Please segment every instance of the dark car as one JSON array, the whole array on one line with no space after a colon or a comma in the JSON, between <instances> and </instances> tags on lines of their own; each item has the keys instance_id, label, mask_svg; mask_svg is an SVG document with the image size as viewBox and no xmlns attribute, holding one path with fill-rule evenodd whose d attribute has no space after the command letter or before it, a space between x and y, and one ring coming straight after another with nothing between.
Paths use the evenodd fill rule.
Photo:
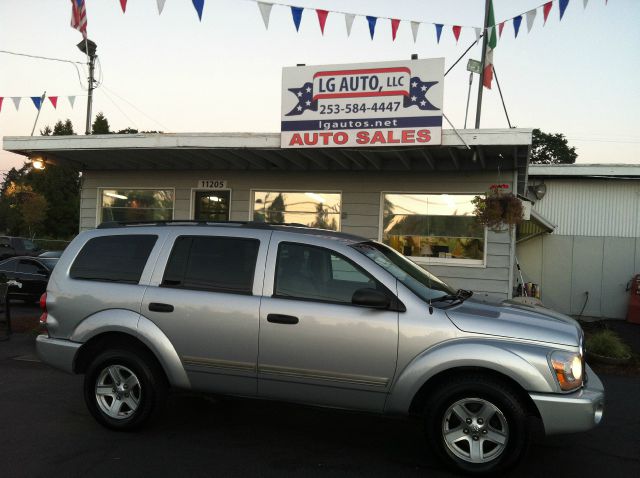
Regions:
<instances>
[{"instance_id":1,"label":"dark car","mask_svg":"<svg viewBox=\"0 0 640 478\"><path fill-rule=\"evenodd\" d=\"M56 250L58 251L45 251L39 254L38 253L38 258L60 258L62 254L63 251Z\"/></svg>"},{"instance_id":2,"label":"dark car","mask_svg":"<svg viewBox=\"0 0 640 478\"><path fill-rule=\"evenodd\" d=\"M7 236L0 236L0 260L16 256L36 256L43 250L31 240L26 238Z\"/></svg>"},{"instance_id":3,"label":"dark car","mask_svg":"<svg viewBox=\"0 0 640 478\"><path fill-rule=\"evenodd\" d=\"M37 302L42 294L46 291L48 281L54 267L58 260L57 258L37 258L25 256L11 258L0 262L0 276L4 276L7 281L13 281L18 284L11 284L8 291L10 299L20 299L30 302Z\"/></svg>"}]
</instances>

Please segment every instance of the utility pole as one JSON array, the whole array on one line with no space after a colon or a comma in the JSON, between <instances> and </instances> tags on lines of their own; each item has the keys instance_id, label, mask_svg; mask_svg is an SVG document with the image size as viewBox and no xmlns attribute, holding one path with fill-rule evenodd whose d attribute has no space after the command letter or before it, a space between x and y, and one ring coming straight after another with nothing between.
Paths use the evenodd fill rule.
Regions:
<instances>
[{"instance_id":1,"label":"utility pole","mask_svg":"<svg viewBox=\"0 0 640 478\"><path fill-rule=\"evenodd\" d=\"M485 11L483 35L481 58L481 64L480 77L476 113L475 129L479 129L480 127L481 110L484 79L484 72L486 57L487 41L488 43L487 32L491 0L485 0Z\"/></svg>"},{"instance_id":2,"label":"utility pole","mask_svg":"<svg viewBox=\"0 0 640 478\"><path fill-rule=\"evenodd\" d=\"M78 44L77 46L81 51L87 55L88 59L89 72L88 85L88 90L87 109L85 135L90 135L91 133L92 106L93 96L93 92L95 85L94 75L96 54L97 45L92 40L85 39Z\"/></svg>"}]
</instances>

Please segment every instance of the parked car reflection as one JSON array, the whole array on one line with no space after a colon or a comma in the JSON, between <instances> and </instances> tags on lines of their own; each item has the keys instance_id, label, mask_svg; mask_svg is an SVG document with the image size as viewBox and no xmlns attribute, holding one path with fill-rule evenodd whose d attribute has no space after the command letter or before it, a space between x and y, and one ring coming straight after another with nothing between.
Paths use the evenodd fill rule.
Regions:
<instances>
[{"instance_id":1,"label":"parked car reflection","mask_svg":"<svg viewBox=\"0 0 640 478\"><path fill-rule=\"evenodd\" d=\"M42 294L46 291L47 283L55 265L58 261L58 258L19 256L8 259L0 262L0 274L5 276L7 281L13 281L16 283L10 285L8 290L9 298L14 299L21 299L27 302L37 302Z\"/></svg>"}]
</instances>

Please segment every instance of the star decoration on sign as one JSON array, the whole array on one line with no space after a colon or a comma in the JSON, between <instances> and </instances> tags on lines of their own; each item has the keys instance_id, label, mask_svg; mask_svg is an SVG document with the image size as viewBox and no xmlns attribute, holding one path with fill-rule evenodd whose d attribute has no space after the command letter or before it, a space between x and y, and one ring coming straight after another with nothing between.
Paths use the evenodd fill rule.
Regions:
<instances>
[{"instance_id":1,"label":"star decoration on sign","mask_svg":"<svg viewBox=\"0 0 640 478\"><path fill-rule=\"evenodd\" d=\"M302 115L306 110L317 111L318 107L318 101L313 99L313 92L312 83L308 82L299 88L289 88L289 91L295 95L299 103L288 113L284 116Z\"/></svg>"},{"instance_id":2,"label":"star decoration on sign","mask_svg":"<svg viewBox=\"0 0 640 478\"><path fill-rule=\"evenodd\" d=\"M404 107L417 106L422 110L440 110L430 103L426 96L430 88L438 83L434 81L423 82L417 77L413 77L411 80L411 87L409 93L409 95L404 97Z\"/></svg>"}]
</instances>

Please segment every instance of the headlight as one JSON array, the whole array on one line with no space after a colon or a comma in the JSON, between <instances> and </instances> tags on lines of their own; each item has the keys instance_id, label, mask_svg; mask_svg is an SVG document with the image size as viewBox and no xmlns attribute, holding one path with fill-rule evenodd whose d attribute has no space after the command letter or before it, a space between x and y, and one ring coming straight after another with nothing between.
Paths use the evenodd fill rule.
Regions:
<instances>
[{"instance_id":1,"label":"headlight","mask_svg":"<svg viewBox=\"0 0 640 478\"><path fill-rule=\"evenodd\" d=\"M556 351L551 354L550 359L551 365L560 386L563 391L573 390L581 386L583 382L583 362L581 354L563 351Z\"/></svg>"}]
</instances>

